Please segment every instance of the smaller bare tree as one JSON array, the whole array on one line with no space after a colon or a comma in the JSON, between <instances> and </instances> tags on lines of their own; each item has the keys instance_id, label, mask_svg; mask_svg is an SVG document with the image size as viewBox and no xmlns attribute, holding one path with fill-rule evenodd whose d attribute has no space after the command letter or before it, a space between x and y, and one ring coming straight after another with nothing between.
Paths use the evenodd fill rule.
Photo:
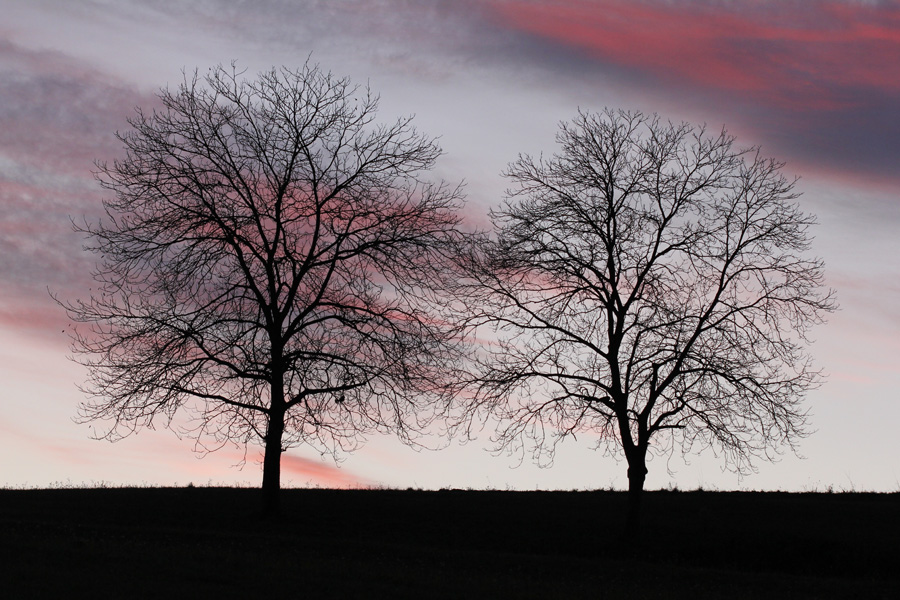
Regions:
<instances>
[{"instance_id":1,"label":"smaller bare tree","mask_svg":"<svg viewBox=\"0 0 900 600\"><path fill-rule=\"evenodd\" d=\"M803 257L811 242L807 231L815 219L797 208L794 184L780 173L782 164L762 157L756 149L738 150L729 134L710 135L702 128L671 124L641 114L608 110L601 114L580 113L573 123L563 123L557 138L562 150L547 160L521 156L504 173L514 184L503 207L492 215L497 236L472 257L466 289L474 325L491 327L495 339L482 351L474 400L466 408L469 428L475 415L493 414L500 418L499 446L524 449L530 439L535 458L552 458L557 442L579 432L593 432L600 448L623 453L628 465L630 528L636 531L648 452L694 451L709 446L721 452L729 466L744 472L756 457L772 458L783 444L792 448L806 433L807 414L800 404L805 393L821 381L805 350L809 328L834 308L831 292L824 290L822 261Z\"/></svg>"},{"instance_id":2,"label":"smaller bare tree","mask_svg":"<svg viewBox=\"0 0 900 600\"><path fill-rule=\"evenodd\" d=\"M299 69L273 69L252 80L221 66L160 94L162 109L130 118L131 130L118 135L127 153L121 161L99 164L98 182L113 195L104 201L106 219L82 227L99 262L94 276L101 288L89 299L66 305L71 319L91 326L74 334L74 351L91 372L87 391L94 399L82 406L82 418L110 421L105 437L115 439L187 410L196 425L189 430L206 450L230 442L264 446L263 489L267 512L279 510L280 453L297 444L310 444L322 453L354 449L369 431L390 431L411 442L433 415L458 357L455 332L439 317L437 296L446 283L450 255L461 236L455 211L461 204L461 189L424 179L441 152L435 141L415 131L408 117L387 125L376 122L377 97L309 64Z\"/></svg>"}]
</instances>

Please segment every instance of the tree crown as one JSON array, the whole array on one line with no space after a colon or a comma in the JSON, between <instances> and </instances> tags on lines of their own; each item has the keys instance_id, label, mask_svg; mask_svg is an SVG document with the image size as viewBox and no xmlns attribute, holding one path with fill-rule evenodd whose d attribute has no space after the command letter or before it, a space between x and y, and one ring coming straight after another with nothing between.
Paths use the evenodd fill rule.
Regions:
<instances>
[{"instance_id":1,"label":"tree crown","mask_svg":"<svg viewBox=\"0 0 900 600\"><path fill-rule=\"evenodd\" d=\"M834 308L832 293L824 289L822 261L806 257L814 218L798 208L795 183L781 175L782 163L762 157L758 149L736 149L734 137L637 113L608 110L600 114L581 112L572 123L562 123L557 139L560 151L547 159L521 155L504 172L513 184L502 207L492 213L496 234L472 265L471 305L481 307L474 324L491 326L498 339L482 355L470 416L483 409L498 414L503 424L498 439L501 446L524 449L523 438L532 440L535 457L552 457L556 442L576 432L590 431L609 449L647 446L651 437L662 452L678 444L686 452L698 444L724 452L728 464L740 470L752 467L753 456L771 457L783 443L791 446L806 433L802 396L822 380L806 351L809 329Z\"/></svg>"},{"instance_id":2,"label":"tree crown","mask_svg":"<svg viewBox=\"0 0 900 600\"><path fill-rule=\"evenodd\" d=\"M105 220L82 226L99 261L95 276L102 288L92 298L66 306L72 319L90 324L90 331L75 334L75 350L90 369L91 379L86 391L96 400L81 407L83 419L110 419L108 437L115 438L186 407L194 414L198 439L245 442L263 438L274 414L285 415L283 447L310 442L322 451L354 447L365 431L391 429L409 441L434 414L434 398L455 360L455 334L436 314L434 299L448 277L448 257L461 235L456 211L462 204L461 188L425 179L441 152L434 140L418 132L407 117L385 125L376 120L378 97L309 63L298 69L273 69L249 80L233 66L187 77L177 89L160 91L161 108L129 118L130 130L117 134L126 151L123 159L98 165L98 182L113 195L104 200Z\"/></svg>"}]
</instances>

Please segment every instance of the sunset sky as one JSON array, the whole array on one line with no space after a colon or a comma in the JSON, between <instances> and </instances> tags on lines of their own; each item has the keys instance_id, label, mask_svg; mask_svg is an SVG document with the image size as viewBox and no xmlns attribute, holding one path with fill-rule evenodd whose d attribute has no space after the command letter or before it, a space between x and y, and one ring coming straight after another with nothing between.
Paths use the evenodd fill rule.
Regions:
<instances>
[{"instance_id":1,"label":"sunset sky","mask_svg":"<svg viewBox=\"0 0 900 600\"><path fill-rule=\"evenodd\" d=\"M646 487L809 490L818 488L900 491L900 40L900 2L868 0L689 0L678 2L662 0L330 0L6 0L0 32L0 486L111 484L259 484L262 474L253 448L241 470L242 451L227 447L198 461L193 443L160 426L114 444L91 439L92 426L73 422L86 372L70 360L66 318L49 293L70 300L89 293L92 258L81 251L82 239L72 231L72 220L97 217L103 196L92 176L93 161L114 159L121 149L114 136L137 106L153 108L158 89L179 84L183 73L235 61L251 75L275 65L298 66L308 59L379 92L384 121L414 113L417 128L439 138L445 153L433 175L454 182L466 180L468 221L483 225L507 185L498 173L520 153L553 153L557 125L582 109L625 108L729 130L742 146L760 145L764 154L787 162L785 174L800 177L801 208L818 216L813 252L825 259L827 281L836 291L840 310L814 332L813 354L829 379L806 398L816 432L800 446L801 459L790 453L743 479L724 471L712 454L651 461ZM282 459L285 485L562 489L627 488L624 463L590 450L589 440L565 441L552 468L541 469L510 456L489 454L489 426L480 440L438 451L413 452L390 438L375 438L337 466L310 448L294 448Z\"/></svg>"}]
</instances>

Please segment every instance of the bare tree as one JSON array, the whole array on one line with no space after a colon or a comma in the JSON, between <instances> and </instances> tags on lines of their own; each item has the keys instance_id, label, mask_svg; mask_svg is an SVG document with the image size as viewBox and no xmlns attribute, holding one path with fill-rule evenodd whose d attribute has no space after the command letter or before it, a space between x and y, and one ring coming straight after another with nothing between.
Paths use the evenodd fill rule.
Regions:
<instances>
[{"instance_id":1,"label":"bare tree","mask_svg":"<svg viewBox=\"0 0 900 600\"><path fill-rule=\"evenodd\" d=\"M104 201L105 219L81 227L99 260L94 277L101 285L91 298L66 305L71 319L91 326L73 336L76 355L91 371L86 391L94 398L80 407L83 420L109 420L105 437L113 440L163 419L168 426L178 410L193 416L187 429L204 452L229 442L264 445L263 486L266 511L278 512L281 453L291 446L308 443L324 454L353 449L372 431L393 431L409 443L436 412L436 399L457 358L456 334L435 314L435 296L447 276L447 258L459 236L457 211L462 201L461 189L423 179L441 152L435 141L415 131L408 117L386 125L376 122L377 97L308 63L298 70L274 69L248 81L237 70L218 67L159 94L163 108L128 119L132 129L117 135L128 153L120 162L98 164L98 182L114 196Z\"/></svg>"},{"instance_id":2,"label":"bare tree","mask_svg":"<svg viewBox=\"0 0 900 600\"><path fill-rule=\"evenodd\" d=\"M780 173L783 164L761 157L757 149L737 150L733 137L634 113L608 110L601 114L580 113L573 123L563 123L557 137L561 150L549 159L520 156L503 174L514 183L502 208L492 214L497 237L473 257L467 293L479 310L470 317L475 325L492 327L494 339L482 351L475 399L467 408L470 417L488 412L500 417L499 447L532 451L536 460L551 460L558 441L581 432L592 432L599 447L612 454L623 453L628 465L630 530L636 531L648 452L669 453L678 446L686 453L711 446L738 472L754 468L751 458L772 458L784 444L792 448L807 432L802 397L821 380L805 351L809 328L834 308L831 292L823 288L823 263L803 256L810 243L808 229L815 219L797 208L794 184Z\"/></svg>"}]
</instances>

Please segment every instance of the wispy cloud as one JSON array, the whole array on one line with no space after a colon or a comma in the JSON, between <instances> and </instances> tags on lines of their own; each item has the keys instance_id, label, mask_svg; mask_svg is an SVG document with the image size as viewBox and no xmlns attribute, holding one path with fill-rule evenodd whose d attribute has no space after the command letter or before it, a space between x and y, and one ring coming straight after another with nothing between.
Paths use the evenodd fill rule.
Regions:
<instances>
[{"instance_id":1,"label":"wispy cloud","mask_svg":"<svg viewBox=\"0 0 900 600\"><path fill-rule=\"evenodd\" d=\"M862 86L889 93L900 91L900 62L884 59L900 56L900 6L835 2L700 2L551 0L543 2L497 2L496 9L512 27L587 51L600 60L651 74L655 78L687 86L696 85L753 96L768 103L796 108L833 109L857 105L859 100L842 92Z\"/></svg>"},{"instance_id":2,"label":"wispy cloud","mask_svg":"<svg viewBox=\"0 0 900 600\"><path fill-rule=\"evenodd\" d=\"M293 455L283 454L281 461L283 475L287 478L293 478L300 481L329 488L349 488L370 485L369 481L345 470L320 460L313 460Z\"/></svg>"},{"instance_id":3,"label":"wispy cloud","mask_svg":"<svg viewBox=\"0 0 900 600\"><path fill-rule=\"evenodd\" d=\"M58 53L27 50L0 39L0 133L0 256L0 280L4 284L0 299L0 322L9 326L36 331L62 321L62 315L49 300L47 289L65 292L74 282L83 280L90 267L89 258L80 251L82 240L72 230L72 219L99 215L101 192L92 179L93 160L114 158L118 152L118 143L113 134L126 126L125 119L137 104L152 105L154 99L142 95L77 61Z\"/></svg>"},{"instance_id":4,"label":"wispy cloud","mask_svg":"<svg viewBox=\"0 0 900 600\"><path fill-rule=\"evenodd\" d=\"M786 1L689 2L604 0L549 0L529 2L498 0L492 4L497 18L508 28L533 37L537 44L553 44L577 53L633 85L639 85L670 102L705 106L707 114L720 114L753 131L774 150L787 153L793 159L831 171L898 180L895 163L900 150L900 4L893 2Z\"/></svg>"}]
</instances>

